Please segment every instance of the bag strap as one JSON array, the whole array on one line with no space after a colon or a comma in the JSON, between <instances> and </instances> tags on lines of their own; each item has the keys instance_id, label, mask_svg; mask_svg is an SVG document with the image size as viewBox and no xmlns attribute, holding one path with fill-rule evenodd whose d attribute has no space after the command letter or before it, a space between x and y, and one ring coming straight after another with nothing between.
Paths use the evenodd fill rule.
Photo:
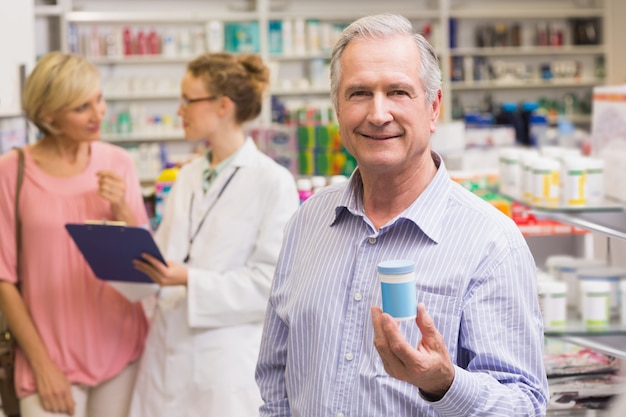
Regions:
<instances>
[{"instance_id":1,"label":"bag strap","mask_svg":"<svg viewBox=\"0 0 626 417\"><path fill-rule=\"evenodd\" d=\"M17 282L16 287L19 289L20 260L22 239L21 232L22 223L19 214L19 199L22 187L24 175L24 153L22 148L14 148L18 153L18 162L17 173L16 190L14 206L16 243L16 270ZM6 322L3 317L1 317L0 324L4 327L0 330L0 334L4 342L10 341L13 338Z\"/></svg>"},{"instance_id":2,"label":"bag strap","mask_svg":"<svg viewBox=\"0 0 626 417\"><path fill-rule=\"evenodd\" d=\"M18 163L17 176L15 200L15 223L16 245L16 258L17 256L16 270L19 284L20 262L20 258L22 247L22 232L21 234L22 224L19 212L19 200L23 182L24 174L24 152L22 148L14 148L18 153Z\"/></svg>"}]
</instances>

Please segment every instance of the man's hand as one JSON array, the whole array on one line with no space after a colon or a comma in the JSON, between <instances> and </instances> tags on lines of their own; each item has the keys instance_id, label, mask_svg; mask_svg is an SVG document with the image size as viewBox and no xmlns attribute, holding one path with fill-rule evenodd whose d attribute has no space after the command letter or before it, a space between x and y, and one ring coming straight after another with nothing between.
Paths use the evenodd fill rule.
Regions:
<instances>
[{"instance_id":1,"label":"man's hand","mask_svg":"<svg viewBox=\"0 0 626 417\"><path fill-rule=\"evenodd\" d=\"M451 386L455 375L455 370L442 336L435 327L433 320L426 312L425 305L421 302L418 306L418 312L415 322L423 335L416 349L410 345L399 330L397 321L377 307L371 308L374 331L374 344L382 360L385 370L390 376L409 383L419 388L429 400L434 401L441 399Z\"/></svg>"}]
</instances>

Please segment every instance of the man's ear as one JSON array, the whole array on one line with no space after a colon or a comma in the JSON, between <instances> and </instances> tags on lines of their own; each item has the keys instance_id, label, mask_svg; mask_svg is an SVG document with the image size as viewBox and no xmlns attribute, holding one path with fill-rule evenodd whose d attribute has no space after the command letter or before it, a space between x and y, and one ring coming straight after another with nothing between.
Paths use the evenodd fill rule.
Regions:
<instances>
[{"instance_id":1,"label":"man's ear","mask_svg":"<svg viewBox=\"0 0 626 417\"><path fill-rule=\"evenodd\" d=\"M441 110L442 96L442 91L443 90L439 89L436 96L431 105L431 109L430 128L431 133L434 133L436 129L436 125L440 115Z\"/></svg>"}]
</instances>

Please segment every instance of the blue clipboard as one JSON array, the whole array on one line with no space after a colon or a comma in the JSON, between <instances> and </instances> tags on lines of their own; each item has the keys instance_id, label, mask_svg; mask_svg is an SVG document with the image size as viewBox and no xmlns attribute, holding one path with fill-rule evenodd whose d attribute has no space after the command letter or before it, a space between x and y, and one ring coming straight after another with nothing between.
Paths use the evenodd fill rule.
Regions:
<instances>
[{"instance_id":1,"label":"blue clipboard","mask_svg":"<svg viewBox=\"0 0 626 417\"><path fill-rule=\"evenodd\" d=\"M150 277L135 268L132 261L141 258L141 253L148 253L167 265L149 231L143 228L106 224L88 224L66 224L65 227L94 273L101 280L143 283L154 283Z\"/></svg>"}]
</instances>

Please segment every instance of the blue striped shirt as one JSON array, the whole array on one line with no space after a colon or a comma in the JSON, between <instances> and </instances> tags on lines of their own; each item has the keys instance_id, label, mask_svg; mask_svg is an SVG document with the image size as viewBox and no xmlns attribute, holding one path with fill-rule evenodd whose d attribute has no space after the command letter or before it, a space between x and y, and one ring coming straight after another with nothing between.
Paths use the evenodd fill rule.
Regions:
<instances>
[{"instance_id":1,"label":"blue striped shirt","mask_svg":"<svg viewBox=\"0 0 626 417\"><path fill-rule=\"evenodd\" d=\"M400 215L376 231L363 211L361 179L357 169L349 182L324 189L305 201L288 225L270 297L256 376L265 403L261 408L261 416L336 417L394 416L545 416L548 390L542 355L543 329L536 293L536 267L525 240L512 220L492 206L451 180L438 155L432 154L439 165L438 172L424 192ZM376 264L390 259L411 259L417 263L417 302L423 302L445 340L456 369L453 384L441 400L432 403L423 398L416 387L388 376L374 346L370 306L382 304ZM411 345L417 346L421 335L414 320L400 322L400 328Z\"/></svg>"}]
</instances>

